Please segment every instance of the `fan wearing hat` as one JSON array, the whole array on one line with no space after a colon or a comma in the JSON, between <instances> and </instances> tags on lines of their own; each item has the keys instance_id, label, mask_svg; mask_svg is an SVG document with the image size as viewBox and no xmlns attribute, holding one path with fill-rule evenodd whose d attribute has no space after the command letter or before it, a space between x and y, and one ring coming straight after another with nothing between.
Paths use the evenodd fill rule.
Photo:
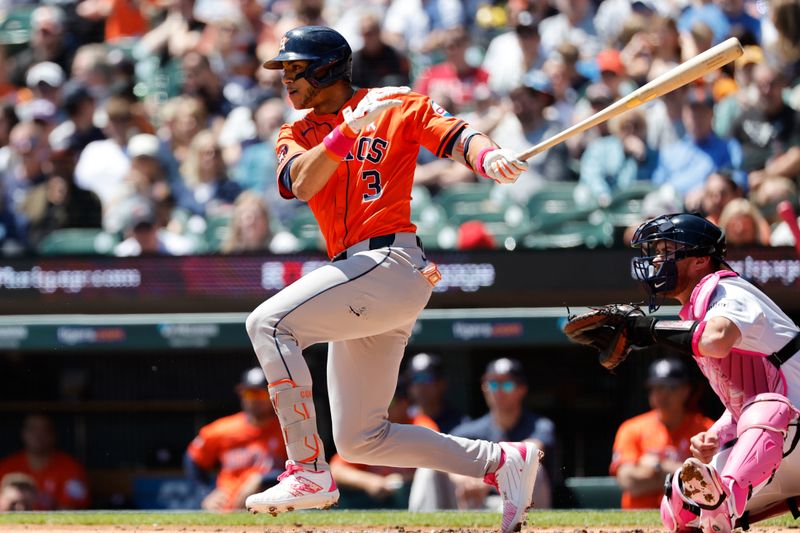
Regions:
<instances>
[{"instance_id":1,"label":"fan wearing hat","mask_svg":"<svg viewBox=\"0 0 800 533\"><path fill-rule=\"evenodd\" d=\"M270 400L265 377L261 368L255 367L244 371L235 389L241 403L241 412L223 417L203 426L189 445L184 458L185 473L189 479L207 492L201 504L203 509L217 511L243 509L245 498L253 492L274 483L281 472L286 456L281 429ZM215 485L211 482L213 472L217 473Z\"/></svg>"},{"instance_id":2,"label":"fan wearing hat","mask_svg":"<svg viewBox=\"0 0 800 533\"><path fill-rule=\"evenodd\" d=\"M539 449L545 451L545 461L536 479L533 496L537 508L550 508L552 498L550 482L546 468L554 469L552 462L555 443L555 427L552 420L531 411L524 406L524 401L528 393L527 375L521 362L513 358L503 357L492 361L487 365L481 380L481 390L489 411L481 417L464 423L453 429L452 435L473 439L500 441L533 441ZM459 508L493 508L492 499L485 485L477 483L472 479L459 476L450 476L456 487L456 496Z\"/></svg>"},{"instance_id":3,"label":"fan wearing hat","mask_svg":"<svg viewBox=\"0 0 800 533\"><path fill-rule=\"evenodd\" d=\"M682 360L669 358L654 361L649 367L646 385L650 410L625 421L619 426L614 443L610 474L615 476L623 491L621 505L622 509L658 508L663 494L664 480L668 472L673 472L690 456L689 443L691 437L710 428L713 422L702 414L688 410L688 404L692 390L689 372Z\"/></svg>"}]
</instances>

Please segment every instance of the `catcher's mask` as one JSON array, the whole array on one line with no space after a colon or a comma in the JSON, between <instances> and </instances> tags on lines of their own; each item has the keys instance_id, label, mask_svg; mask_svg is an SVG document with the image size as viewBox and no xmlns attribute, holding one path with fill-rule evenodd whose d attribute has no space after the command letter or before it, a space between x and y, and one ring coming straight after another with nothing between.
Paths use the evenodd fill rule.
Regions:
<instances>
[{"instance_id":1,"label":"catcher's mask","mask_svg":"<svg viewBox=\"0 0 800 533\"><path fill-rule=\"evenodd\" d=\"M288 31L281 40L279 54L264 63L263 67L267 69L283 69L282 62L306 60L310 63L305 70L297 75L297 79L304 78L314 87L318 88L330 86L339 80L350 80L352 67L352 50L343 36L333 29L322 26L303 26Z\"/></svg>"},{"instance_id":2,"label":"catcher's mask","mask_svg":"<svg viewBox=\"0 0 800 533\"><path fill-rule=\"evenodd\" d=\"M631 259L631 276L642 283L649 296L649 311L653 312L660 307L664 294L675 289L678 281L677 261L689 257L701 257L708 256L723 264L726 247L724 231L699 215L688 213L679 213L660 216L642 224L636 231L631 242L632 247L641 249L641 256Z\"/></svg>"}]
</instances>

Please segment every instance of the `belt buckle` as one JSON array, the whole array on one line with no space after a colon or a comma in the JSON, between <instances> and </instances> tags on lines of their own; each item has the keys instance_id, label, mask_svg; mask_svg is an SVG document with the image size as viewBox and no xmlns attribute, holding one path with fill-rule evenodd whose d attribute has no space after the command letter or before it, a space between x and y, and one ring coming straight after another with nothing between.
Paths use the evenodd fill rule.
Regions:
<instances>
[{"instance_id":1,"label":"belt buckle","mask_svg":"<svg viewBox=\"0 0 800 533\"><path fill-rule=\"evenodd\" d=\"M433 288L441 281L442 277L437 265L431 261L427 266L420 270L421 273L429 283Z\"/></svg>"}]
</instances>

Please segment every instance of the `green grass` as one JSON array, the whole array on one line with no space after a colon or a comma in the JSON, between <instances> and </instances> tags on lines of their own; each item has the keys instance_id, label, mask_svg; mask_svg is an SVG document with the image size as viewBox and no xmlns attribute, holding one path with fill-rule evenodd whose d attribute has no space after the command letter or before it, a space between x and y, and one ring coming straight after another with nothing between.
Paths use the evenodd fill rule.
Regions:
<instances>
[{"instance_id":1,"label":"green grass","mask_svg":"<svg viewBox=\"0 0 800 533\"><path fill-rule=\"evenodd\" d=\"M446 528L469 527L496 527L499 522L499 514L486 512L464 512L454 511L431 513L410 513L403 511L374 511L332 510L288 513L275 517L238 512L221 514L198 511L128 511L38 512L0 514L0 524L61 525L84 525L89 526L108 525L155 526L181 525L190 526L211 525L224 526L269 525L306 526L441 527ZM529 513L528 522L530 528L563 528L642 527L661 527L658 511L587 510L534 510ZM789 526L798 527L800 522L795 522L789 514L762 523L758 525Z\"/></svg>"}]
</instances>

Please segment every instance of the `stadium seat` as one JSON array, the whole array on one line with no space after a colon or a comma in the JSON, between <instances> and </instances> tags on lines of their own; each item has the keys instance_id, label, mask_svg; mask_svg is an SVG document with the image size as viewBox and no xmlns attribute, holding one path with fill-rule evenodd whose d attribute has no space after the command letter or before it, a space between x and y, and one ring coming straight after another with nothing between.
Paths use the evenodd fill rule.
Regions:
<instances>
[{"instance_id":1,"label":"stadium seat","mask_svg":"<svg viewBox=\"0 0 800 533\"><path fill-rule=\"evenodd\" d=\"M595 210L585 219L568 219L556 225L550 225L535 228L522 239L522 246L526 248L540 249L585 247L589 248L610 247L614 245L614 227L609 220L607 215L601 211Z\"/></svg>"},{"instance_id":2,"label":"stadium seat","mask_svg":"<svg viewBox=\"0 0 800 533\"><path fill-rule=\"evenodd\" d=\"M37 248L38 253L45 255L71 255L75 254L94 255L111 255L115 246L120 241L117 237L98 228L64 228L55 230L42 239Z\"/></svg>"},{"instance_id":3,"label":"stadium seat","mask_svg":"<svg viewBox=\"0 0 800 533\"><path fill-rule=\"evenodd\" d=\"M578 203L575 198L576 184L571 182L556 182L547 184L532 195L527 204L527 209L533 229L544 229L556 227L567 221L586 219L597 207L593 204L584 205Z\"/></svg>"},{"instance_id":4,"label":"stadium seat","mask_svg":"<svg viewBox=\"0 0 800 533\"><path fill-rule=\"evenodd\" d=\"M574 497L577 507L585 509L612 509L619 508L621 503L621 491L615 477L611 476L600 476L596 477L573 477L565 479L565 485L571 492Z\"/></svg>"},{"instance_id":5,"label":"stadium seat","mask_svg":"<svg viewBox=\"0 0 800 533\"><path fill-rule=\"evenodd\" d=\"M0 22L0 45L6 46L13 45L24 45L30 41L31 33L31 14L35 7L31 5L14 7L4 14Z\"/></svg>"},{"instance_id":6,"label":"stadium seat","mask_svg":"<svg viewBox=\"0 0 800 533\"><path fill-rule=\"evenodd\" d=\"M318 224L311 211L306 205L298 208L293 215L292 219L287 223L289 230L299 241L300 249L304 251L315 251L324 250L324 241Z\"/></svg>"},{"instance_id":7,"label":"stadium seat","mask_svg":"<svg viewBox=\"0 0 800 533\"><path fill-rule=\"evenodd\" d=\"M642 209L643 201L646 195L658 188L649 181L639 181L626 188L615 192L611 199L610 203L605 209L609 216L612 224L616 227L627 227L640 221Z\"/></svg>"},{"instance_id":8,"label":"stadium seat","mask_svg":"<svg viewBox=\"0 0 800 533\"><path fill-rule=\"evenodd\" d=\"M205 242L206 253L214 253L219 251L222 244L226 239L230 230L230 225L233 214L225 213L227 214L209 215L206 217Z\"/></svg>"}]
</instances>

